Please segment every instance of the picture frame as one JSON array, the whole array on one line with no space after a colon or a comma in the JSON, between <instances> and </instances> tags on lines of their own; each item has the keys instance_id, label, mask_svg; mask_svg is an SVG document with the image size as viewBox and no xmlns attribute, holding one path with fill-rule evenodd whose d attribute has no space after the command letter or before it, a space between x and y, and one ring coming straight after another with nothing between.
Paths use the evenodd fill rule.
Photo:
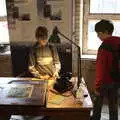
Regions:
<instances>
[{"instance_id":1,"label":"picture frame","mask_svg":"<svg viewBox=\"0 0 120 120\"><path fill-rule=\"evenodd\" d=\"M49 20L53 22L62 22L64 19L64 0L48 0L47 3L49 6L50 4L50 10L51 14L50 15Z\"/></svg>"},{"instance_id":2,"label":"picture frame","mask_svg":"<svg viewBox=\"0 0 120 120\"><path fill-rule=\"evenodd\" d=\"M51 13L50 20L57 21L62 21L63 19L63 7L56 5L57 6L52 6L51 9Z\"/></svg>"}]
</instances>

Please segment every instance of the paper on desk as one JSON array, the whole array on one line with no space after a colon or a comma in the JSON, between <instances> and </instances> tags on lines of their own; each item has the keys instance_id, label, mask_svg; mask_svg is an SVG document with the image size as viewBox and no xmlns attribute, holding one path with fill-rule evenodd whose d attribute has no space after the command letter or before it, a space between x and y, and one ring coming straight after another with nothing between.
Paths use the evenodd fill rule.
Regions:
<instances>
[{"instance_id":1,"label":"paper on desk","mask_svg":"<svg viewBox=\"0 0 120 120\"><path fill-rule=\"evenodd\" d=\"M19 97L20 98L31 97L31 96L33 89L33 85L18 85L14 86L11 86L10 90L8 91L8 95L6 96L11 97L18 98Z\"/></svg>"},{"instance_id":2,"label":"paper on desk","mask_svg":"<svg viewBox=\"0 0 120 120\"><path fill-rule=\"evenodd\" d=\"M57 104L58 104L58 105L62 103L64 99L64 96L58 95L53 95L48 102L50 103Z\"/></svg>"},{"instance_id":3,"label":"paper on desk","mask_svg":"<svg viewBox=\"0 0 120 120\"><path fill-rule=\"evenodd\" d=\"M32 78L32 80L40 80L42 79L36 78Z\"/></svg>"}]
</instances>

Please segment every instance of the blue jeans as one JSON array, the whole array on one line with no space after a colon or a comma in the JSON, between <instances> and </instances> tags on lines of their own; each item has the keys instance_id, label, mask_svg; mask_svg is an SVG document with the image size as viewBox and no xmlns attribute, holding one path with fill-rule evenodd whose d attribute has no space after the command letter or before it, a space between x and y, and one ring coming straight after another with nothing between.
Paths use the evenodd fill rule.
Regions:
<instances>
[{"instance_id":1,"label":"blue jeans","mask_svg":"<svg viewBox=\"0 0 120 120\"><path fill-rule=\"evenodd\" d=\"M106 84L101 87L99 91L100 93L100 94L98 97L96 94L94 101L93 113L92 120L100 120L101 118L101 113L103 102L104 97L106 97L108 101L109 110L109 114L110 120L118 120L118 88L116 84L112 83L113 84Z\"/></svg>"}]
</instances>

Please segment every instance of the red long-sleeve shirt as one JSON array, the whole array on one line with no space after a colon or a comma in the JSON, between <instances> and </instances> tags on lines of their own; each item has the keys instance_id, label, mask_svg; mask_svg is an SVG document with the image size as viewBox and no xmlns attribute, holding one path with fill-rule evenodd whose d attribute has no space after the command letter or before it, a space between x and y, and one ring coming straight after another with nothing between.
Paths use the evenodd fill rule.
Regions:
<instances>
[{"instance_id":1,"label":"red long-sleeve shirt","mask_svg":"<svg viewBox=\"0 0 120 120\"><path fill-rule=\"evenodd\" d=\"M98 90L102 84L108 83L112 83L113 81L110 75L110 72L112 68L111 69L112 65L112 61L113 59L112 52L109 51L105 49L98 49L96 64L96 76L95 85L95 89ZM104 40L103 39L103 43L109 44L113 46L114 47L116 47L119 43L120 45L120 37L116 37L112 36L108 38Z\"/></svg>"}]
</instances>

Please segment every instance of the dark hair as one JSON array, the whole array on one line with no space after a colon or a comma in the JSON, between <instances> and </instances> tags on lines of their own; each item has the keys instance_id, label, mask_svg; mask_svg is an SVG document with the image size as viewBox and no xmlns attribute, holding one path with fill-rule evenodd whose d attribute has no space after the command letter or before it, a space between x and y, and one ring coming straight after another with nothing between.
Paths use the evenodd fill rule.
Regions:
<instances>
[{"instance_id":1,"label":"dark hair","mask_svg":"<svg viewBox=\"0 0 120 120\"><path fill-rule=\"evenodd\" d=\"M42 26L40 26L36 29L35 36L38 40L40 38L47 39L48 35L48 31L46 27Z\"/></svg>"},{"instance_id":2,"label":"dark hair","mask_svg":"<svg viewBox=\"0 0 120 120\"><path fill-rule=\"evenodd\" d=\"M112 22L108 20L102 19L102 20L95 24L95 31L98 32L103 32L103 33L107 31L109 33L107 34L112 34L114 29L113 23Z\"/></svg>"}]
</instances>

